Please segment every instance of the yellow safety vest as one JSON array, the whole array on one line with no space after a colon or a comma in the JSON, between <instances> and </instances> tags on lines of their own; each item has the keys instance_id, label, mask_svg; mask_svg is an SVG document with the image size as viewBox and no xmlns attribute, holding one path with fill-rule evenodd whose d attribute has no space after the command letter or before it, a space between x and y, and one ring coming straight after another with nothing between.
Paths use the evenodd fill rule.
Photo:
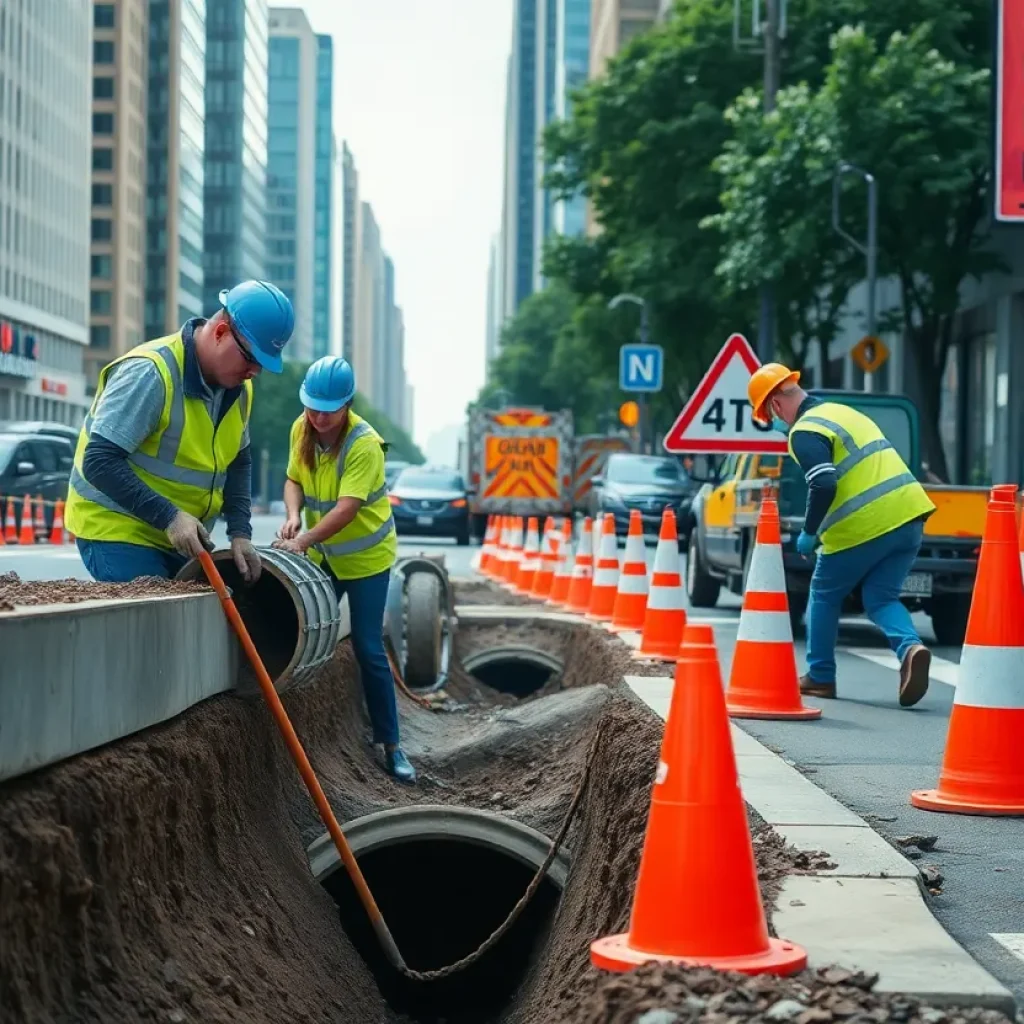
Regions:
<instances>
[{"instance_id":1,"label":"yellow safety vest","mask_svg":"<svg viewBox=\"0 0 1024 1024\"><path fill-rule=\"evenodd\" d=\"M326 540L308 549L307 554L319 566L325 560L338 580L366 578L389 569L397 557L397 536L386 484L383 456L379 476L356 516L346 527ZM314 469L310 470L297 455L304 415L295 420L291 433L291 466L297 468L297 482L303 490L305 527L310 531L337 505L340 483L344 475L346 458L356 442L365 437L372 438L375 444L383 444L382 439L367 422L350 411L350 426L336 458L331 458L329 453L316 453Z\"/></svg>"},{"instance_id":2,"label":"yellow safety vest","mask_svg":"<svg viewBox=\"0 0 1024 1024\"><path fill-rule=\"evenodd\" d=\"M893 446L869 417L850 407L838 403L826 402L812 407L796 421L789 434L789 451L793 458L793 438L800 431L820 434L831 441L837 480L837 491L829 510L818 531L824 554L830 554L868 542L913 520L933 513L935 506Z\"/></svg>"},{"instance_id":3,"label":"yellow safety vest","mask_svg":"<svg viewBox=\"0 0 1024 1024\"><path fill-rule=\"evenodd\" d=\"M165 383L165 400L158 427L127 460L132 470L148 487L211 528L221 512L227 469L240 451L251 412L253 394L251 381L246 381L238 399L215 427L203 400L184 395L185 348L181 332L140 345L107 365L100 373L96 395L81 432L72 469L65 515L66 526L72 534L85 540L127 542L171 551L166 534L132 515L89 482L84 475L84 458L95 413L112 369L127 359L148 358L157 368Z\"/></svg>"}]
</instances>

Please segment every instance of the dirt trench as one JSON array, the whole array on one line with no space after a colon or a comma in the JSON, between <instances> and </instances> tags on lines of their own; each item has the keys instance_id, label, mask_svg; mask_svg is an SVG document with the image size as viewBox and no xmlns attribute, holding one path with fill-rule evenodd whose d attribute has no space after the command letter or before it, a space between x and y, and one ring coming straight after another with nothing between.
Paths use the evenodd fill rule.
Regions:
<instances>
[{"instance_id":1,"label":"dirt trench","mask_svg":"<svg viewBox=\"0 0 1024 1024\"><path fill-rule=\"evenodd\" d=\"M613 1019L623 1001L620 980L603 978L588 965L590 940L626 928L662 728L657 718L618 682L625 666L619 640L570 628L563 633L564 691L534 698L526 708L487 703L456 713L430 712L401 697L403 740L422 777L414 789L394 784L376 764L349 642L309 685L287 696L286 705L340 820L347 821L375 811L418 803L460 805L498 811L552 837L579 782L595 727L604 723L591 777L566 843L573 863L560 905L508 1004L479 1011L465 1003L405 1018L384 999L387 983L360 957L329 893L311 879L305 848L324 831L262 704L227 696L207 701L165 726L0 787L0 1020L15 1022L283 1022L471 1024L596 1024ZM804 862L762 822L751 819L762 891L770 906L786 873ZM421 886L451 895L452 927L459 927L459 879L424 871ZM648 998L650 982L643 979L637 1000ZM594 686L592 700L571 694ZM574 699L572 716L557 710Z\"/></svg>"}]
</instances>

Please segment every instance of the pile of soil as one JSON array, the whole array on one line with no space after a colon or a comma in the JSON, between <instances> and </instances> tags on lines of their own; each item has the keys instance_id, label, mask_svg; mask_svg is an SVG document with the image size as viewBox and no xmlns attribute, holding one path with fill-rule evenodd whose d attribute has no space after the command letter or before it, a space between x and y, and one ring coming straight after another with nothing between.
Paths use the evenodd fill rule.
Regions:
<instances>
[{"instance_id":1,"label":"pile of soil","mask_svg":"<svg viewBox=\"0 0 1024 1024\"><path fill-rule=\"evenodd\" d=\"M0 573L0 611L11 611L20 606L32 606L79 603L92 600L137 598L209 591L210 587L204 582L166 580L156 577L142 577L127 583L103 583L69 578L51 581L23 581L16 572Z\"/></svg>"},{"instance_id":2,"label":"pile of soil","mask_svg":"<svg viewBox=\"0 0 1024 1024\"><path fill-rule=\"evenodd\" d=\"M532 605L537 606L537 602L527 597L509 591L487 580L473 581L459 581L456 585L456 604L480 606L521 606Z\"/></svg>"},{"instance_id":3,"label":"pile of soil","mask_svg":"<svg viewBox=\"0 0 1024 1024\"><path fill-rule=\"evenodd\" d=\"M323 830L262 703L224 696L205 702L164 727L0 787L0 1016L4 1020L227 1022L329 1021L338 1024L396 1021L353 947L328 895L310 879L304 849ZM372 749L350 646L346 642L314 683L286 696L287 707L339 818L346 820L375 810L417 802L448 803L498 810L552 835L560 824L583 769L583 760L598 721L606 723L590 783L567 842L575 863L548 945L504 1019L519 1024L553 1024L577 1009L581 987L591 973L586 949L594 937L626 926L662 726L625 688L580 690L522 707L439 716L402 699L404 741L421 771L421 785L404 789L381 772ZM796 855L755 819L752 824L765 897L770 902ZM544 710L557 703L574 703L558 714Z\"/></svg>"},{"instance_id":4,"label":"pile of soil","mask_svg":"<svg viewBox=\"0 0 1024 1024\"><path fill-rule=\"evenodd\" d=\"M905 1024L1008 1024L1008 1018L998 1011L973 1008L932 1008L911 997L872 992L876 978L834 967L783 978L766 975L754 978L704 969L686 969L668 966L645 966L627 975L602 975L590 971L575 1011L564 1016L564 1024L716 1024L766 1024L788 1022L795 1024L829 1024L834 1021L876 1022L895 1021Z\"/></svg>"}]
</instances>

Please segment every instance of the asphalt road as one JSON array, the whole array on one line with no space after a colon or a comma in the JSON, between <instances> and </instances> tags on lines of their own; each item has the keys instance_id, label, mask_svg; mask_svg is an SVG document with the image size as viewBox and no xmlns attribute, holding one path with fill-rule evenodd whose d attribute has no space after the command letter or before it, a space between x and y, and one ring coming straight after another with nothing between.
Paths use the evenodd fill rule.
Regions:
<instances>
[{"instance_id":1,"label":"asphalt road","mask_svg":"<svg viewBox=\"0 0 1024 1024\"><path fill-rule=\"evenodd\" d=\"M808 702L824 707L824 717L818 722L741 722L743 728L803 770L811 780L857 813L889 840L912 835L939 837L936 846L917 861L920 866L934 865L945 877L940 894L927 897L932 910L947 930L1024 1003L1024 820L934 814L909 807L910 790L935 786L942 758L960 649L934 647L933 682L927 697L913 710L897 707L897 666L879 633L862 618L844 621L838 655L840 700ZM73 545L64 547L0 548L0 572L15 571L24 579L88 578ZM724 676L727 680L739 616L739 599L725 594L716 610L694 612L715 625ZM451 574L468 575L475 547L460 548L445 540L403 539L399 548L404 554L422 550L443 551ZM259 546L271 543L280 518L259 516L254 522L254 539ZM926 616L916 617L925 643L934 643ZM803 670L803 643L797 643L798 663ZM215 536L220 544L227 543L222 529ZM653 545L648 545L648 563L653 559Z\"/></svg>"}]
</instances>

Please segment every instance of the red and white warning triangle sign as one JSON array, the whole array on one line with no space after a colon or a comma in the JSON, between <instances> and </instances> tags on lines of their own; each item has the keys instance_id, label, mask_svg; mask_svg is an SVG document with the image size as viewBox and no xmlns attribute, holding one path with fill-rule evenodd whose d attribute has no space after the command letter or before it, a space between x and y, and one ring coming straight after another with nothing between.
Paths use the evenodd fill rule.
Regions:
<instances>
[{"instance_id":1,"label":"red and white warning triangle sign","mask_svg":"<svg viewBox=\"0 0 1024 1024\"><path fill-rule=\"evenodd\" d=\"M749 381L753 373L761 365L745 336L737 333L730 336L664 439L664 449L675 454L693 453L722 454L730 453L781 454L788 451L786 439L772 429L754 421L747 391Z\"/></svg>"}]
</instances>

